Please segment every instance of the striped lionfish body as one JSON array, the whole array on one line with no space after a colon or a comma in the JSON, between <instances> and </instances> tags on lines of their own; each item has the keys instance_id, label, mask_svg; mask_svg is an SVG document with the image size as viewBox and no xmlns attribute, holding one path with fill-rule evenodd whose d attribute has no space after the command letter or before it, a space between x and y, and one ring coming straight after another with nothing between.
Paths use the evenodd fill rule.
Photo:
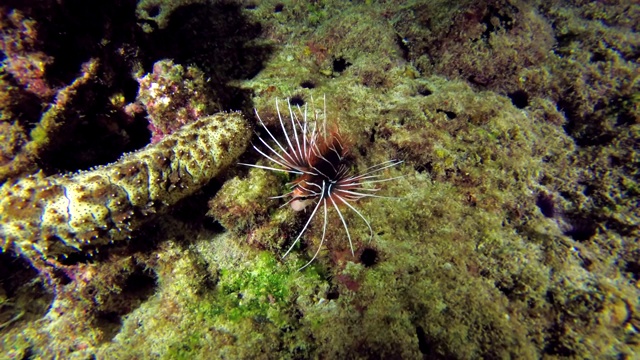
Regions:
<instances>
[{"instance_id":1,"label":"striped lionfish body","mask_svg":"<svg viewBox=\"0 0 640 360\"><path fill-rule=\"evenodd\" d=\"M319 113L314 110L312 118L308 117L307 106L294 108L287 98L287 113L283 116L276 98L276 109L280 127L284 136L284 141L279 141L267 127L256 110L256 118L274 144L272 145L262 137L257 138L267 150L262 150L254 145L254 149L273 164L273 166L265 166L253 164L241 164L247 166L269 170L296 174L297 178L289 184L290 191L274 198L285 198L289 200L282 206L289 205L296 212L312 207L312 211L304 226L283 257L286 257L300 240L315 216L321 211L323 218L323 230L320 244L312 259L299 270L303 269L315 260L324 242L327 225L327 213L329 208L335 209L345 229L352 255L354 255L353 244L347 223L342 212L345 207L355 212L366 224L370 231L370 237L373 237L373 231L369 222L353 204L357 200L369 197L386 198L375 194L379 189L375 184L392 180L397 178L382 178L381 171L402 163L402 161L390 160L367 168L363 173L354 175L347 165L348 150L338 130L327 132L326 117L326 103L321 124L319 120Z\"/></svg>"}]
</instances>

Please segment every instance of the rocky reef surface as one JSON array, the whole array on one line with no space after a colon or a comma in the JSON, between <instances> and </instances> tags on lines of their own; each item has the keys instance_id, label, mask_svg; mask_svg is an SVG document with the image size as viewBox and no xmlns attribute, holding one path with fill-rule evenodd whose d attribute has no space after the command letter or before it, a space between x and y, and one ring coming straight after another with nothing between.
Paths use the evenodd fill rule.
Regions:
<instances>
[{"instance_id":1,"label":"rocky reef surface","mask_svg":"<svg viewBox=\"0 0 640 360\"><path fill-rule=\"evenodd\" d=\"M626 1L352 1L256 1L162 0L91 2L9 0L0 8L0 357L12 359L49 358L379 358L478 359L634 358L640 351L640 173L640 6ZM300 243L284 260L282 256L304 227L311 211L293 211L282 198L294 176L235 164L272 165L249 145L253 129L264 139L272 140L255 118L254 107L276 139L286 145L274 101L288 97L292 105L326 118L330 129L339 130L350 157L345 161L355 174L391 159L405 161L382 172L381 198L361 199L352 205L370 222L374 238L358 213L345 209L341 218L335 211L313 218ZM324 238L317 260L302 271L297 270L313 257ZM342 221L348 224L355 253L351 251ZM254 137L257 149L266 148Z\"/></svg>"}]
</instances>

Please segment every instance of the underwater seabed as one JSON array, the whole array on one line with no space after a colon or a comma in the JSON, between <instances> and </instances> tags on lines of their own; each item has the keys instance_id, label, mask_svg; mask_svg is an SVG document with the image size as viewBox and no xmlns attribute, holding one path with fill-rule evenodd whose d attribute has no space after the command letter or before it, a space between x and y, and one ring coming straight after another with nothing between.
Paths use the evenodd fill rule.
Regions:
<instances>
[{"instance_id":1,"label":"underwater seabed","mask_svg":"<svg viewBox=\"0 0 640 360\"><path fill-rule=\"evenodd\" d=\"M640 85L637 49L640 48L640 7L625 1L121 1L108 4L43 1L41 3L0 5L0 359L536 359L633 358L640 352ZM327 190L342 175L367 173L378 164L397 164L380 170L371 183L341 183L343 191L352 191L349 207ZM325 119L331 141L324 141L304 119ZM326 218L318 199L327 199ZM355 198L354 193L380 196Z\"/></svg>"}]
</instances>

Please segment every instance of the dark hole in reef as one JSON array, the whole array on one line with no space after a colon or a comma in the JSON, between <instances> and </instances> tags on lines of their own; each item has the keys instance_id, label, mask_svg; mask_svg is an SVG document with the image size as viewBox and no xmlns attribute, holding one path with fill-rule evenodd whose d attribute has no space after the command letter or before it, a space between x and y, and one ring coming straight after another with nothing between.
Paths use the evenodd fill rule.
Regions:
<instances>
[{"instance_id":1,"label":"dark hole in reef","mask_svg":"<svg viewBox=\"0 0 640 360\"><path fill-rule=\"evenodd\" d=\"M572 137L577 145L582 147L597 146L605 146L609 144L615 139L616 135L613 131L609 130L597 125L597 121L582 116L577 113L577 105L569 99L561 98L557 104L558 109L564 113L567 121L563 126L565 133ZM599 103L594 106L594 110L607 105L603 103Z\"/></svg>"},{"instance_id":2,"label":"dark hole in reef","mask_svg":"<svg viewBox=\"0 0 640 360\"><path fill-rule=\"evenodd\" d=\"M53 273L53 276L57 279L59 284L64 285L66 285L72 282L72 279L61 269L55 269Z\"/></svg>"},{"instance_id":3,"label":"dark hole in reef","mask_svg":"<svg viewBox=\"0 0 640 360\"><path fill-rule=\"evenodd\" d=\"M362 264L366 267L370 267L374 265L378 262L378 251L374 249L370 248L365 248L362 252L360 256L360 260Z\"/></svg>"},{"instance_id":4,"label":"dark hole in reef","mask_svg":"<svg viewBox=\"0 0 640 360\"><path fill-rule=\"evenodd\" d=\"M99 311L96 316L97 326L102 332L105 340L112 340L116 336L120 329L122 325L122 321L121 317L117 312L113 311Z\"/></svg>"},{"instance_id":5,"label":"dark hole in reef","mask_svg":"<svg viewBox=\"0 0 640 360\"><path fill-rule=\"evenodd\" d=\"M70 84L78 75L79 65L94 57L101 56L100 66L109 69L109 77L118 78L124 67L109 60L109 56L102 55L114 50L114 44L121 44L129 39L135 31L131 31L131 27L135 22L135 2L64 1L38 20L38 37L42 42L43 51L54 58L54 62L47 67L45 76L53 84ZM101 44L100 39L109 39L109 44ZM110 30L105 31L107 22ZM99 78L104 79L101 74Z\"/></svg>"},{"instance_id":6,"label":"dark hole in reef","mask_svg":"<svg viewBox=\"0 0 640 360\"><path fill-rule=\"evenodd\" d=\"M250 42L261 34L261 23L249 21L242 5L226 1L203 4L185 5L174 10L171 14L167 27L144 36L144 41L140 43L143 59L143 67L148 73L158 59L171 58L177 64L186 64L195 65L212 79L207 85L214 94L220 109L231 109L249 111L252 107L249 100L249 92L227 84L232 79L250 79L261 70L272 49L272 45L259 45ZM253 0L249 3L259 3Z\"/></svg>"},{"instance_id":7,"label":"dark hole in reef","mask_svg":"<svg viewBox=\"0 0 640 360\"><path fill-rule=\"evenodd\" d=\"M257 7L257 5L253 3L252 3L245 5L245 9L250 10L255 10Z\"/></svg>"},{"instance_id":8,"label":"dark hole in reef","mask_svg":"<svg viewBox=\"0 0 640 360\"><path fill-rule=\"evenodd\" d=\"M593 260L590 259L590 258L583 256L580 257L581 262L580 265L585 269L588 271L591 271L591 265L593 264Z\"/></svg>"},{"instance_id":9,"label":"dark hole in reef","mask_svg":"<svg viewBox=\"0 0 640 360\"><path fill-rule=\"evenodd\" d=\"M559 193L564 199L571 200L576 198L574 194L571 192L563 190L562 189Z\"/></svg>"},{"instance_id":10,"label":"dark hole in reef","mask_svg":"<svg viewBox=\"0 0 640 360\"><path fill-rule=\"evenodd\" d=\"M202 222L203 228L210 231L217 233L222 233L226 231L226 230L222 224L221 224L216 220L212 217L206 217Z\"/></svg>"},{"instance_id":11,"label":"dark hole in reef","mask_svg":"<svg viewBox=\"0 0 640 360\"><path fill-rule=\"evenodd\" d=\"M557 35L555 35L556 43L556 48L566 47L571 44L571 43L579 40L580 36L578 33L574 32L561 33L557 28L555 24L551 25L556 31Z\"/></svg>"},{"instance_id":12,"label":"dark hole in reef","mask_svg":"<svg viewBox=\"0 0 640 360\"><path fill-rule=\"evenodd\" d=\"M590 60L592 62L604 62L606 61L606 57L605 53L601 52L594 52L591 57Z\"/></svg>"},{"instance_id":13,"label":"dark hole in reef","mask_svg":"<svg viewBox=\"0 0 640 360\"><path fill-rule=\"evenodd\" d=\"M414 168L417 172L422 173L426 172L431 173L433 170L433 166L431 162L427 162L423 164L418 164L414 166Z\"/></svg>"},{"instance_id":14,"label":"dark hole in reef","mask_svg":"<svg viewBox=\"0 0 640 360\"><path fill-rule=\"evenodd\" d=\"M90 285L86 287L84 291L86 294L92 297L96 295L98 293L98 289L94 286L92 285Z\"/></svg>"},{"instance_id":15,"label":"dark hole in reef","mask_svg":"<svg viewBox=\"0 0 640 360\"><path fill-rule=\"evenodd\" d=\"M618 114L617 116L615 125L618 126L627 126L635 124L638 121L636 117L631 110L627 109L622 109Z\"/></svg>"},{"instance_id":16,"label":"dark hole in reef","mask_svg":"<svg viewBox=\"0 0 640 360\"><path fill-rule=\"evenodd\" d=\"M623 159L621 157L614 155L610 155L609 158L609 165L612 167L618 167L624 165Z\"/></svg>"},{"instance_id":17,"label":"dark hole in reef","mask_svg":"<svg viewBox=\"0 0 640 360\"><path fill-rule=\"evenodd\" d=\"M284 7L284 5L283 3L279 3L274 6L274 11L275 13L279 13L283 11Z\"/></svg>"},{"instance_id":18,"label":"dark hole in reef","mask_svg":"<svg viewBox=\"0 0 640 360\"><path fill-rule=\"evenodd\" d=\"M149 122L145 111L144 113L135 115L133 121L130 121L127 129L126 130L129 138L129 142L125 148L125 152L129 152L134 151L143 147L150 143L151 136L151 132L149 128ZM125 95L126 98L126 92Z\"/></svg>"},{"instance_id":19,"label":"dark hole in reef","mask_svg":"<svg viewBox=\"0 0 640 360\"><path fill-rule=\"evenodd\" d=\"M509 99L510 98L513 105L520 109L522 109L528 106L529 104L529 98L528 93L523 90L517 90L513 92L508 94Z\"/></svg>"},{"instance_id":20,"label":"dark hole in reef","mask_svg":"<svg viewBox=\"0 0 640 360\"><path fill-rule=\"evenodd\" d=\"M638 261L629 261L625 263L624 271L630 273L635 280L640 280L640 262Z\"/></svg>"},{"instance_id":21,"label":"dark hole in reef","mask_svg":"<svg viewBox=\"0 0 640 360\"><path fill-rule=\"evenodd\" d=\"M611 144L615 138L616 134L610 131L603 131L603 129L592 128L585 132L585 136L571 136L576 140L576 144L580 146L605 146Z\"/></svg>"},{"instance_id":22,"label":"dark hole in reef","mask_svg":"<svg viewBox=\"0 0 640 360\"><path fill-rule=\"evenodd\" d=\"M429 342L426 334L422 326L417 326L416 329L416 335L418 340L418 344L419 350L422 354L429 354L431 349L430 348Z\"/></svg>"},{"instance_id":23,"label":"dark hole in reef","mask_svg":"<svg viewBox=\"0 0 640 360\"><path fill-rule=\"evenodd\" d=\"M141 300L145 300L154 293L157 282L157 277L155 273L149 269L145 269L138 267L127 279L123 288L123 293L133 296Z\"/></svg>"},{"instance_id":24,"label":"dark hole in reef","mask_svg":"<svg viewBox=\"0 0 640 360\"><path fill-rule=\"evenodd\" d=\"M553 180L553 178L547 175L543 175L539 182L543 186L551 184ZM544 157L543 160L544 162L548 162L546 161L544 161Z\"/></svg>"},{"instance_id":25,"label":"dark hole in reef","mask_svg":"<svg viewBox=\"0 0 640 360\"><path fill-rule=\"evenodd\" d=\"M122 79L122 91L125 98L125 102L128 103L134 102L136 98L139 90L139 84L135 79L131 78L127 79Z\"/></svg>"},{"instance_id":26,"label":"dark hole in reef","mask_svg":"<svg viewBox=\"0 0 640 360\"><path fill-rule=\"evenodd\" d=\"M544 192L540 192L537 196L536 201L536 205L544 216L550 218L554 217L556 213L555 204L553 196Z\"/></svg>"},{"instance_id":27,"label":"dark hole in reef","mask_svg":"<svg viewBox=\"0 0 640 360\"><path fill-rule=\"evenodd\" d=\"M110 116L98 116L85 121L81 121L65 130L66 141L54 143L40 158L42 166L52 172L84 170L100 164L106 164L116 161L123 153L136 150L147 144L150 138L150 133L147 127L149 122L141 115L135 116L133 120L120 109L115 109L111 104L101 103L96 105L91 111L103 114L109 112ZM137 89L128 88L126 97L135 98L133 94Z\"/></svg>"},{"instance_id":28,"label":"dark hole in reef","mask_svg":"<svg viewBox=\"0 0 640 360\"><path fill-rule=\"evenodd\" d=\"M447 117L448 118L453 120L454 119L457 117L457 114L454 112L441 109L436 109L436 111L440 113L444 113Z\"/></svg>"},{"instance_id":29,"label":"dark hole in reef","mask_svg":"<svg viewBox=\"0 0 640 360\"><path fill-rule=\"evenodd\" d=\"M159 15L161 9L159 5L154 5L147 7L145 10L148 16L151 17L155 17Z\"/></svg>"},{"instance_id":30,"label":"dark hole in reef","mask_svg":"<svg viewBox=\"0 0 640 360\"><path fill-rule=\"evenodd\" d=\"M180 200L173 208L170 212L170 214L180 221L196 226L204 226L211 230L215 230L219 227L214 223L213 218L207 215L210 206L209 201L219 190L221 188L221 184L218 180L213 180L203 187L195 194Z\"/></svg>"},{"instance_id":31,"label":"dark hole in reef","mask_svg":"<svg viewBox=\"0 0 640 360\"><path fill-rule=\"evenodd\" d=\"M13 296L20 286L25 283L25 281L33 279L38 275L37 271L22 258L8 251L6 252L0 252L0 286L6 294L8 296Z\"/></svg>"},{"instance_id":32,"label":"dark hole in reef","mask_svg":"<svg viewBox=\"0 0 640 360\"><path fill-rule=\"evenodd\" d=\"M511 283L507 283L500 281L496 281L494 284L495 287L507 297L507 298L512 300L512 296L514 292L515 288L515 286Z\"/></svg>"},{"instance_id":33,"label":"dark hole in reef","mask_svg":"<svg viewBox=\"0 0 640 360\"><path fill-rule=\"evenodd\" d=\"M420 86L417 90L418 94L422 95L423 96L428 96L434 93L432 91L428 88L425 86Z\"/></svg>"},{"instance_id":34,"label":"dark hole in reef","mask_svg":"<svg viewBox=\"0 0 640 360\"><path fill-rule=\"evenodd\" d=\"M90 252L76 251L72 251L74 252L69 252L58 256L57 258L59 262L63 265L75 265L79 263L85 264L90 263L94 261L93 256Z\"/></svg>"},{"instance_id":35,"label":"dark hole in reef","mask_svg":"<svg viewBox=\"0 0 640 360\"><path fill-rule=\"evenodd\" d=\"M136 309L154 293L157 285L157 275L150 269L137 264L134 270L130 273L126 279L122 280L122 291L118 294L102 291L98 291L104 295L103 304L96 315L97 325L103 333L105 341L111 341L115 335L119 332L122 325L122 317Z\"/></svg>"},{"instance_id":36,"label":"dark hole in reef","mask_svg":"<svg viewBox=\"0 0 640 360\"><path fill-rule=\"evenodd\" d=\"M303 106L305 103L304 99L299 95L293 95L289 100L289 104L290 102L291 106Z\"/></svg>"},{"instance_id":37,"label":"dark hole in reef","mask_svg":"<svg viewBox=\"0 0 640 360\"><path fill-rule=\"evenodd\" d=\"M298 345L293 348L291 355L292 355L291 358L295 359L299 359L310 358L308 346L304 345Z\"/></svg>"},{"instance_id":38,"label":"dark hole in reef","mask_svg":"<svg viewBox=\"0 0 640 360\"><path fill-rule=\"evenodd\" d=\"M396 34L396 36L395 41L402 53L401 55L403 59L409 62L410 60L410 50L408 46L407 47L408 42L402 37L400 35Z\"/></svg>"},{"instance_id":39,"label":"dark hole in reef","mask_svg":"<svg viewBox=\"0 0 640 360\"><path fill-rule=\"evenodd\" d=\"M573 240L582 242L590 239L596 234L597 230L597 224L594 219L590 219L586 217L575 217L569 220L570 228L564 232L565 235L570 236Z\"/></svg>"},{"instance_id":40,"label":"dark hole in reef","mask_svg":"<svg viewBox=\"0 0 640 360\"><path fill-rule=\"evenodd\" d=\"M31 360L36 358L32 347L31 346L27 346L25 350L24 348L24 352L22 355L21 360Z\"/></svg>"},{"instance_id":41,"label":"dark hole in reef","mask_svg":"<svg viewBox=\"0 0 640 360\"><path fill-rule=\"evenodd\" d=\"M372 128L369 140L372 143L376 142L375 141L376 129L374 128Z\"/></svg>"},{"instance_id":42,"label":"dark hole in reef","mask_svg":"<svg viewBox=\"0 0 640 360\"><path fill-rule=\"evenodd\" d=\"M326 295L326 298L329 300L334 300L339 298L339 294L340 295L337 287L333 286L328 291Z\"/></svg>"},{"instance_id":43,"label":"dark hole in reef","mask_svg":"<svg viewBox=\"0 0 640 360\"><path fill-rule=\"evenodd\" d=\"M342 57L339 57L333 60L333 62L332 67L334 72L341 73L348 67L352 64Z\"/></svg>"},{"instance_id":44,"label":"dark hole in reef","mask_svg":"<svg viewBox=\"0 0 640 360\"><path fill-rule=\"evenodd\" d=\"M301 82L300 86L303 88L307 89L311 89L315 88L315 84L311 81L307 81L309 80Z\"/></svg>"},{"instance_id":45,"label":"dark hole in reef","mask_svg":"<svg viewBox=\"0 0 640 360\"><path fill-rule=\"evenodd\" d=\"M616 116L615 126L632 125L638 122L634 114L633 105L635 102L632 97L628 95L618 96L609 101L608 106L609 106L608 113Z\"/></svg>"},{"instance_id":46,"label":"dark hole in reef","mask_svg":"<svg viewBox=\"0 0 640 360\"><path fill-rule=\"evenodd\" d=\"M570 119L575 118L576 118L576 106L570 99L566 98L562 97L564 98L560 98L557 102L557 109L565 114L566 117Z\"/></svg>"},{"instance_id":47,"label":"dark hole in reef","mask_svg":"<svg viewBox=\"0 0 640 360\"><path fill-rule=\"evenodd\" d=\"M575 351L566 346L562 338L564 333L566 332L563 327L558 325L554 325L547 333L550 335L543 350L545 354L561 356L565 357L569 357L575 355Z\"/></svg>"},{"instance_id":48,"label":"dark hole in reef","mask_svg":"<svg viewBox=\"0 0 640 360\"><path fill-rule=\"evenodd\" d=\"M586 184L588 185L585 185L583 192L584 195L589 197L597 193L598 188L596 185L590 184Z\"/></svg>"},{"instance_id":49,"label":"dark hole in reef","mask_svg":"<svg viewBox=\"0 0 640 360\"><path fill-rule=\"evenodd\" d=\"M53 300L53 294L46 287L46 282L40 272L31 265L28 261L9 250L0 253L0 290L5 296L6 301L0 308L0 324L5 324L2 330L6 330L14 325L24 321L33 321L42 317L47 311Z\"/></svg>"}]
</instances>

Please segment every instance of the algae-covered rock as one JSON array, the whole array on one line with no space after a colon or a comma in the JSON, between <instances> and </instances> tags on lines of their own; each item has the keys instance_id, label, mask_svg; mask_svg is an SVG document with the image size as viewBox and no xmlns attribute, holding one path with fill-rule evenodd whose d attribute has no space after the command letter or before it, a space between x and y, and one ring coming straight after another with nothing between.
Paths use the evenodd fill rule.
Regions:
<instances>
[{"instance_id":1,"label":"algae-covered rock","mask_svg":"<svg viewBox=\"0 0 640 360\"><path fill-rule=\"evenodd\" d=\"M285 259L281 258L306 225L310 212L293 212L280 196L293 178L240 166L197 190L179 188L190 175L171 172L156 193L176 204L157 202L150 209L127 198L123 205L134 209L129 228L114 222L119 205L103 197L82 198L71 180L79 178L94 195L117 186L117 165L110 165L109 176L87 186L90 175L24 177L13 182L36 189L49 180L72 191L73 197L57 195L58 202L33 209L35 197L26 190L0 204L17 219L1 218L12 234L24 236L18 253L41 257L28 240L41 245L39 224L52 222L52 211L70 199L97 215L74 227L99 236L92 243L52 238L51 255L79 251L63 262L50 255L45 263L27 263L10 252L0 253L1 357L186 359L233 358L293 359L297 358L518 359L635 358L640 351L640 280L638 145L640 141L638 63L640 6L623 0L601 2L445 1L267 1L229 2L149 0L128 5L129 16L140 20L125 47L118 36L131 30L107 19L103 55L113 47L124 56L97 56L101 61L138 54L141 64L112 74L119 81L131 83L160 59L174 59L173 71L195 65L202 70L193 80L211 79L222 108L259 109L266 128L255 127L262 140L285 144L290 122L280 125L273 100L289 98L292 104L326 116L328 125L338 127L350 154L348 169L356 174L391 158L405 161L389 170L378 194L389 198L362 199L355 204L373 230L354 212L344 211L354 249L352 255L341 217L333 210L315 217ZM136 97L134 89L90 93L122 106ZM254 151L245 151L238 162L265 165L267 161ZM98 246L98 255L86 256L97 245L114 238L114 246ZM144 213L148 210L162 210L147 222ZM298 272L319 250L315 262ZM35 299L35 312L24 299ZM321 110L317 100L327 96Z\"/></svg>"},{"instance_id":2,"label":"algae-covered rock","mask_svg":"<svg viewBox=\"0 0 640 360\"><path fill-rule=\"evenodd\" d=\"M237 232L241 232L249 230L268 218L269 212L276 204L270 197L278 195L277 190L277 176L266 174L264 170L254 169L250 170L248 179L233 178L225 183L215 198L210 201L210 209L207 214L217 219L226 229Z\"/></svg>"}]
</instances>

